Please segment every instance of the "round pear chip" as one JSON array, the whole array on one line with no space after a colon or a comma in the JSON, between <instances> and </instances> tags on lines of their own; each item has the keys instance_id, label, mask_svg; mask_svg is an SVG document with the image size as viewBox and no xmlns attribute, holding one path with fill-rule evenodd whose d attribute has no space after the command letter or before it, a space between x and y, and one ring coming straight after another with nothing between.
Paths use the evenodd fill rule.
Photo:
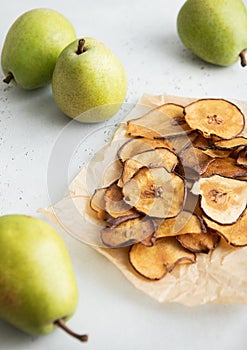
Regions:
<instances>
[{"instance_id":1,"label":"round pear chip","mask_svg":"<svg viewBox=\"0 0 247 350\"><path fill-rule=\"evenodd\" d=\"M117 185L121 186L126 182L131 179L134 174L141 168L144 166L150 168L163 166L170 172L174 170L178 163L178 158L174 152L167 148L158 148L149 150L139 153L135 155L131 158L126 160L124 163L123 171L120 179Z\"/></svg>"},{"instance_id":2,"label":"round pear chip","mask_svg":"<svg viewBox=\"0 0 247 350\"><path fill-rule=\"evenodd\" d=\"M190 264L196 262L196 255L182 247L175 237L164 237L156 240L153 246L149 247L145 246L141 243L134 244L131 248L129 252L129 260L134 269L143 276L151 280L158 280L162 278L166 273L170 272L179 264Z\"/></svg>"},{"instance_id":3,"label":"round pear chip","mask_svg":"<svg viewBox=\"0 0 247 350\"><path fill-rule=\"evenodd\" d=\"M223 237L227 242L233 246L239 247L242 246L247 246L247 209L245 209L245 210L236 222L232 224L226 225L219 224L213 221L206 217L204 217L204 220L208 227L214 230L219 233L219 235Z\"/></svg>"},{"instance_id":4,"label":"round pear chip","mask_svg":"<svg viewBox=\"0 0 247 350\"><path fill-rule=\"evenodd\" d=\"M195 101L185 107L185 119L189 126L194 130L199 130L206 137L210 137L211 135L215 135L220 137L224 139L231 139L235 137L240 134L244 127L245 123L245 119L243 114L237 106L231 102L223 99L200 99Z\"/></svg>"},{"instance_id":5,"label":"round pear chip","mask_svg":"<svg viewBox=\"0 0 247 350\"><path fill-rule=\"evenodd\" d=\"M177 174L168 172L165 168L161 167L153 168L149 168L143 167L128 181L124 185L122 190L123 190L124 199L127 203L141 212L152 217L162 218L175 217L182 210L185 196L185 189L184 180L179 176Z\"/></svg>"},{"instance_id":6,"label":"round pear chip","mask_svg":"<svg viewBox=\"0 0 247 350\"><path fill-rule=\"evenodd\" d=\"M246 208L247 200L247 181L238 180L217 175L212 176L207 178L201 178L199 181L199 193L201 196L201 207L205 214L212 220L218 223L223 224L231 224L237 221L240 216Z\"/></svg>"}]
</instances>

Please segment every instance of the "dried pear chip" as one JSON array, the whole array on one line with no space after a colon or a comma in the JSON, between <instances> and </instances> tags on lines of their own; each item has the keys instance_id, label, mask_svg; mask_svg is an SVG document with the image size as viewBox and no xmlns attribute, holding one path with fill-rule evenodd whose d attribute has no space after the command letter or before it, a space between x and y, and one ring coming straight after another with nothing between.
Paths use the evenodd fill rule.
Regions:
<instances>
[{"instance_id":1,"label":"dried pear chip","mask_svg":"<svg viewBox=\"0 0 247 350\"><path fill-rule=\"evenodd\" d=\"M121 188L115 183L111 184L106 190L104 195L105 207L105 211L112 217L116 218L120 216L126 216L134 213L135 211L134 209L123 200L123 196Z\"/></svg>"},{"instance_id":2,"label":"dried pear chip","mask_svg":"<svg viewBox=\"0 0 247 350\"><path fill-rule=\"evenodd\" d=\"M96 189L90 199L90 208L96 212L99 219L103 219L103 220L107 219L108 215L106 211L105 210L105 202L104 198L106 190L106 188L100 188Z\"/></svg>"},{"instance_id":3,"label":"dried pear chip","mask_svg":"<svg viewBox=\"0 0 247 350\"><path fill-rule=\"evenodd\" d=\"M176 239L175 237L164 237L156 240L152 247L147 247L140 243L135 244L130 248L129 255L129 260L134 269L142 276L151 280L159 280L174 269L178 264L184 264L193 263L196 261L196 257L194 253L188 251L184 248L181 245Z\"/></svg>"},{"instance_id":4,"label":"dried pear chip","mask_svg":"<svg viewBox=\"0 0 247 350\"><path fill-rule=\"evenodd\" d=\"M192 147L189 147L179 154L180 160L184 169L184 175L186 179L196 179L205 172L210 163L212 163L215 159L211 157L203 153L204 152L200 149Z\"/></svg>"},{"instance_id":5,"label":"dried pear chip","mask_svg":"<svg viewBox=\"0 0 247 350\"><path fill-rule=\"evenodd\" d=\"M216 231L231 245L238 247L247 245L247 209L245 209L245 210L236 222L232 224L225 224L225 225L217 223L213 221L207 217L204 217L204 220L207 225L207 226Z\"/></svg>"},{"instance_id":6,"label":"dried pear chip","mask_svg":"<svg viewBox=\"0 0 247 350\"><path fill-rule=\"evenodd\" d=\"M153 150L148 150L140 153L125 161L124 164L122 175L118 183L119 186L121 186L131 178L141 167L145 166L149 168L156 167L165 167L169 172L173 171L178 163L178 159L174 152L169 149L165 148L157 148Z\"/></svg>"},{"instance_id":7,"label":"dried pear chip","mask_svg":"<svg viewBox=\"0 0 247 350\"><path fill-rule=\"evenodd\" d=\"M235 138L228 140L224 140L216 141L214 144L216 148L225 149L234 149L240 146L247 146L247 138L243 137L235 137Z\"/></svg>"},{"instance_id":8,"label":"dried pear chip","mask_svg":"<svg viewBox=\"0 0 247 350\"><path fill-rule=\"evenodd\" d=\"M192 193L191 190L187 189L186 196L186 198L184 204L183 210L191 213L195 213L196 215L201 216L201 212L200 203L199 199L200 199L199 195ZM194 185L194 182L193 183ZM193 186L192 187L193 189Z\"/></svg>"},{"instance_id":9,"label":"dried pear chip","mask_svg":"<svg viewBox=\"0 0 247 350\"><path fill-rule=\"evenodd\" d=\"M193 102L185 107L185 119L189 126L194 130L198 130L202 133L204 137L210 137L211 135L215 135L225 139L231 139L235 137L240 134L244 127L245 123L245 119L243 114L239 108L233 103L223 99L200 99L194 102Z\"/></svg>"},{"instance_id":10,"label":"dried pear chip","mask_svg":"<svg viewBox=\"0 0 247 350\"><path fill-rule=\"evenodd\" d=\"M123 189L124 200L131 206L135 207L139 211L150 216L160 218L175 217L182 209L185 196L185 188L183 179L179 176L177 174L168 172L164 167L150 168L143 167L127 182L124 184Z\"/></svg>"},{"instance_id":11,"label":"dried pear chip","mask_svg":"<svg viewBox=\"0 0 247 350\"><path fill-rule=\"evenodd\" d=\"M169 141L170 145L176 154L179 155L181 151L182 151L188 147L189 147L192 145L193 139L197 136L196 132L192 132L191 134L183 134L174 136L170 138L169 137Z\"/></svg>"},{"instance_id":12,"label":"dried pear chip","mask_svg":"<svg viewBox=\"0 0 247 350\"><path fill-rule=\"evenodd\" d=\"M210 219L221 224L230 224L236 222L245 209L247 202L247 183L243 181L225 177L217 175L212 176L207 178L201 178L199 181L199 193L201 196L200 204L203 211Z\"/></svg>"},{"instance_id":13,"label":"dried pear chip","mask_svg":"<svg viewBox=\"0 0 247 350\"><path fill-rule=\"evenodd\" d=\"M185 121L184 116L184 107L176 104L171 103L167 103L153 109L140 118L128 121L127 126L127 133L132 136L140 136L150 138L163 138L170 137L176 135L183 134L186 132L190 132L191 130Z\"/></svg>"},{"instance_id":14,"label":"dried pear chip","mask_svg":"<svg viewBox=\"0 0 247 350\"><path fill-rule=\"evenodd\" d=\"M210 148L211 147L211 143L212 143L211 139L207 138L206 138L201 134L197 132L196 134L197 136L192 142L194 147L204 150L206 150Z\"/></svg>"},{"instance_id":15,"label":"dried pear chip","mask_svg":"<svg viewBox=\"0 0 247 350\"><path fill-rule=\"evenodd\" d=\"M232 158L216 158L213 162L209 164L206 170L202 175L204 177L209 177L213 175L219 175L227 177L235 178L238 177L247 176L247 170L246 168L242 166L237 164L236 160Z\"/></svg>"},{"instance_id":16,"label":"dried pear chip","mask_svg":"<svg viewBox=\"0 0 247 350\"><path fill-rule=\"evenodd\" d=\"M141 217L140 213L137 213L139 212L133 210L133 212L129 214L116 217L108 216L106 220L107 226L108 227L113 228L117 226L125 221L132 219L139 218Z\"/></svg>"},{"instance_id":17,"label":"dried pear chip","mask_svg":"<svg viewBox=\"0 0 247 350\"><path fill-rule=\"evenodd\" d=\"M247 167L247 146L246 148L240 151L237 159L237 164L241 166ZM247 174L246 175L247 177Z\"/></svg>"},{"instance_id":18,"label":"dried pear chip","mask_svg":"<svg viewBox=\"0 0 247 350\"><path fill-rule=\"evenodd\" d=\"M121 162L125 162L126 160L131 158L137 154L149 150L153 150L153 149L165 147L166 148L172 149L172 147L169 142L168 140L164 139L157 140L153 139L143 138L134 138L129 140L122 145L117 152L118 157Z\"/></svg>"},{"instance_id":19,"label":"dried pear chip","mask_svg":"<svg viewBox=\"0 0 247 350\"><path fill-rule=\"evenodd\" d=\"M212 158L226 158L230 156L232 151L230 150L225 150L210 148L208 149L202 150L203 153L211 157Z\"/></svg>"},{"instance_id":20,"label":"dried pear chip","mask_svg":"<svg viewBox=\"0 0 247 350\"><path fill-rule=\"evenodd\" d=\"M204 227L202 224L202 220L200 220L198 216L190 212L182 211L174 218L168 218L163 220L163 221L158 227L156 234L156 238L172 236L181 235L191 233L200 233L203 231Z\"/></svg>"},{"instance_id":21,"label":"dried pear chip","mask_svg":"<svg viewBox=\"0 0 247 350\"><path fill-rule=\"evenodd\" d=\"M108 227L104 228L101 232L101 237L102 241L105 246L113 248L117 248L131 245L133 243L144 241L146 245L148 241L151 246L151 236L155 234L156 228L154 222L150 219L146 217L144 218L141 217L137 218L131 219L121 222L120 224L113 227Z\"/></svg>"},{"instance_id":22,"label":"dried pear chip","mask_svg":"<svg viewBox=\"0 0 247 350\"><path fill-rule=\"evenodd\" d=\"M220 237L218 233L217 233L213 230L208 229L208 231L206 232L194 233L190 233L179 235L176 237L177 239L183 247L195 253L208 253L216 248L220 240Z\"/></svg>"}]
</instances>

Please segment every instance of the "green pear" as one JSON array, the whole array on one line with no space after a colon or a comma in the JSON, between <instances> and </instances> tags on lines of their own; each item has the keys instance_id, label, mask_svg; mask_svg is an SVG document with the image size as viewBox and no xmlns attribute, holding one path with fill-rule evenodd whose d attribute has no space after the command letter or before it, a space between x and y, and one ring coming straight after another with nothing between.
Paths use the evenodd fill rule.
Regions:
<instances>
[{"instance_id":1,"label":"green pear","mask_svg":"<svg viewBox=\"0 0 247 350\"><path fill-rule=\"evenodd\" d=\"M50 333L59 326L82 341L86 341L86 336L81 336L74 333L68 329L65 323L75 312L78 302L78 288L69 254L64 242L56 230L43 220L31 216L10 214L0 217L0 318L8 322L23 331L28 333L37 335Z\"/></svg>"},{"instance_id":2,"label":"green pear","mask_svg":"<svg viewBox=\"0 0 247 350\"><path fill-rule=\"evenodd\" d=\"M247 47L247 12L244 3L240 0L187 0L181 8L178 14L177 21L177 26L178 34L183 44L196 55L205 61L220 66L229 66L238 60L240 55L242 67L246 65L245 50Z\"/></svg>"},{"instance_id":3,"label":"green pear","mask_svg":"<svg viewBox=\"0 0 247 350\"><path fill-rule=\"evenodd\" d=\"M86 122L90 123L99 122L106 120L113 116L120 108L126 96L127 86L127 79L124 67L120 61L111 50L102 43L93 38L86 38L73 41L63 50L58 58L54 71L52 81L52 90L55 101L64 114L81 122Z\"/></svg>"},{"instance_id":4,"label":"green pear","mask_svg":"<svg viewBox=\"0 0 247 350\"><path fill-rule=\"evenodd\" d=\"M25 89L32 89L44 86L51 82L52 75L57 58L64 47L76 39L76 35L73 25L61 14L54 10L46 8L37 8L26 12L16 19L7 33L2 50L1 59L2 70L6 76L4 82L9 83L12 79L20 86Z\"/></svg>"}]
</instances>

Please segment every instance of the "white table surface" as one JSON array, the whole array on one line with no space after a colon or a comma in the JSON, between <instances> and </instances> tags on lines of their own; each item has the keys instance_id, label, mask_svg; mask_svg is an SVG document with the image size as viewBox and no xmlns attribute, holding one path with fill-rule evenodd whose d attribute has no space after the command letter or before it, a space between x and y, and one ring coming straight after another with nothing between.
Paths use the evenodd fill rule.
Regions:
<instances>
[{"instance_id":1,"label":"white table surface","mask_svg":"<svg viewBox=\"0 0 247 350\"><path fill-rule=\"evenodd\" d=\"M238 305L212 305L190 308L176 304L160 304L135 289L113 265L90 247L79 242L65 232L60 232L70 252L79 287L80 297L78 308L68 325L75 330L89 333L89 343L81 344L58 329L50 335L37 337L27 335L1 321L0 322L0 349L9 350L19 349L48 350L76 350L80 349L109 350L163 349L240 350L246 349L247 339L246 327L247 321L247 307ZM243 68L237 63L226 69L207 64L195 57L182 46L176 31L176 16L184 0L119 0L50 1L32 0L21 1L9 0L1 5L0 20L0 41L2 45L8 29L15 19L26 10L37 7L48 7L56 9L67 16L75 26L78 37L85 36L95 37L109 46L119 57L125 66L130 81L126 100L126 104L134 104L143 93L158 94L164 93L192 97L217 97L247 99L247 68ZM66 185L63 180L54 182L54 191L50 194L51 174L47 177L49 162L56 141L68 125L69 121L58 109L53 100L50 87L30 92L0 84L0 214L21 213L41 217L37 212L38 207L46 207L53 201L63 197ZM88 130L85 125L77 123L77 128L84 138L87 133L98 129L99 125L91 126ZM85 159L81 159L74 169L75 175L91 152L89 143L85 149ZM77 159L75 155L71 155L73 164ZM110 123L103 126L108 130Z\"/></svg>"}]
</instances>

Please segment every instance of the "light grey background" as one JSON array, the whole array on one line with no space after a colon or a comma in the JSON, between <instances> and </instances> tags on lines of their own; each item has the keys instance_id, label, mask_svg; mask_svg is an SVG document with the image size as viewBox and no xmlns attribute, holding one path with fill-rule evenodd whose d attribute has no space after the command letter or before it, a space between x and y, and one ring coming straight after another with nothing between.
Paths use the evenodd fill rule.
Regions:
<instances>
[{"instance_id":1,"label":"light grey background","mask_svg":"<svg viewBox=\"0 0 247 350\"><path fill-rule=\"evenodd\" d=\"M80 243L65 232L61 232L71 255L79 286L80 300L77 311L68 324L75 330L89 333L89 340L88 344L81 344L59 330L47 336L35 337L27 335L0 321L0 349L9 350L44 350L69 350L88 349L119 350L160 349L242 350L246 349L247 337L246 331L247 315L247 306L227 305L212 305L194 308L189 308L175 304L159 304L134 288L111 263L97 253L92 248ZM48 1L32 0L20 1L8 0L1 5L0 20L0 42L1 48L8 29L15 19L26 10L37 7L51 7L66 15L75 26L78 37L91 36L101 40L117 54L125 66L129 81L126 105L133 105L143 93L160 94L165 92L169 94L192 97L217 97L247 99L247 68L243 68L237 63L226 69L207 64L195 57L182 46L176 31L176 17L183 0L120 0ZM66 184L47 177L49 162L55 144L69 121L57 108L52 98L50 87L31 92L23 91L0 83L0 214L23 213L41 217L36 212L38 208L49 206L51 199L61 199L66 188ZM83 135L82 153L72 155L68 178L76 174L95 149L95 138L83 139L90 133L99 129L99 125L92 126L88 129L83 125L78 124L75 129ZM105 135L109 136L118 119L113 120L101 126L105 129ZM54 191L51 195L48 191L47 181L54 181ZM106 140L102 137L102 144Z\"/></svg>"}]
</instances>

